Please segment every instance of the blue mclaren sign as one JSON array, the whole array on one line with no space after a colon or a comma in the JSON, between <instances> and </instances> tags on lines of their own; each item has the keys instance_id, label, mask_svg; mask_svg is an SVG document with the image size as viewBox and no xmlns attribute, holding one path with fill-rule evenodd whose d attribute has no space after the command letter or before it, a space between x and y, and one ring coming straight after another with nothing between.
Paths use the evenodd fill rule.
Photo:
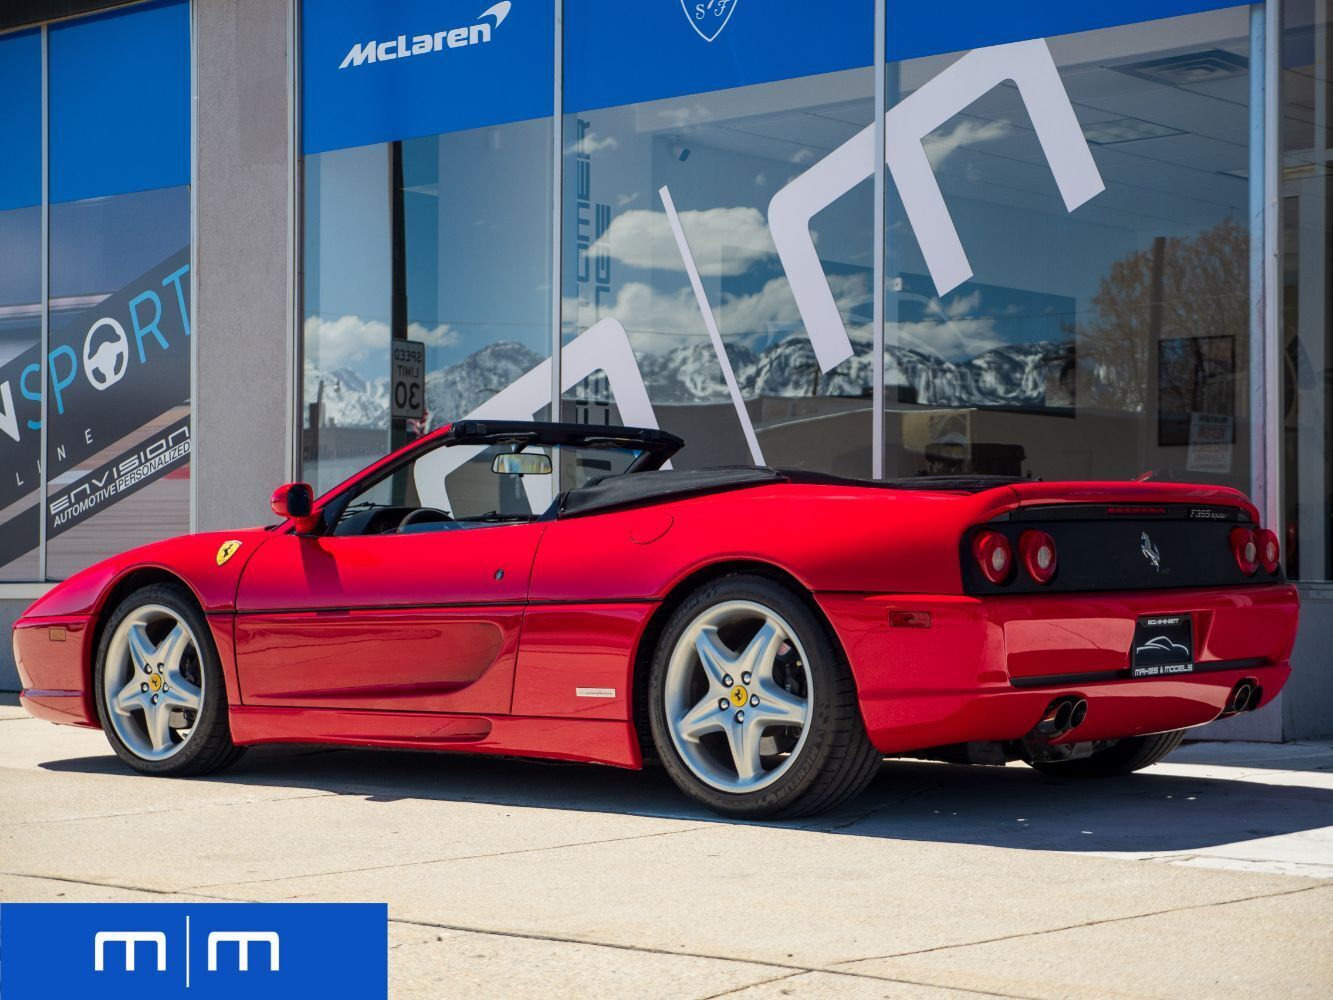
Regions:
<instances>
[{"instance_id":1,"label":"blue mclaren sign","mask_svg":"<svg viewBox=\"0 0 1333 1000\"><path fill-rule=\"evenodd\" d=\"M547 0L402 0L375 4L357 0L305 0L303 7L302 65L304 153L312 153L545 117L554 113L554 6Z\"/></svg>"}]
</instances>

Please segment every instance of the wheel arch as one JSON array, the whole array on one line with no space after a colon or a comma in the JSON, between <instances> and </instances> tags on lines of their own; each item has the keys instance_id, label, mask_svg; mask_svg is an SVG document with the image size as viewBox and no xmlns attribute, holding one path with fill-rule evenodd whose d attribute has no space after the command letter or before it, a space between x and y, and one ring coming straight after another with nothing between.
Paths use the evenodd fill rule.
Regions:
<instances>
[{"instance_id":1,"label":"wheel arch","mask_svg":"<svg viewBox=\"0 0 1333 1000\"><path fill-rule=\"evenodd\" d=\"M701 587L726 577L746 575L766 578L783 586L805 604L825 630L828 640L839 655L845 658L846 653L834 628L808 587L790 572L775 564L755 559L731 559L710 564L696 569L675 583L649 618L638 639L631 666L632 691L631 712L638 742L645 761L656 759L648 721L648 684L652 661L661 633L670 618L689 595Z\"/></svg>"},{"instance_id":2,"label":"wheel arch","mask_svg":"<svg viewBox=\"0 0 1333 1000\"><path fill-rule=\"evenodd\" d=\"M203 605L194 588L180 575L160 566L138 566L119 576L102 594L93 618L93 629L87 648L87 657L83 667L89 716L98 722L102 721L98 708L94 681L97 658L107 624L117 607L132 593L151 585L178 585L185 591L200 613L204 615Z\"/></svg>"}]
</instances>

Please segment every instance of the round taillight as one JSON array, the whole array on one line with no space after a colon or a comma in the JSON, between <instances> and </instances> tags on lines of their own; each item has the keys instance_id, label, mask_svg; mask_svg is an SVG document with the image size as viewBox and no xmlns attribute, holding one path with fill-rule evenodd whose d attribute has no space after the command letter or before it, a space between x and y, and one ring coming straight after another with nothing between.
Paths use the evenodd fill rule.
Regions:
<instances>
[{"instance_id":1,"label":"round taillight","mask_svg":"<svg viewBox=\"0 0 1333 1000\"><path fill-rule=\"evenodd\" d=\"M1259 565L1259 545L1255 533L1252 529L1241 527L1232 528L1230 540L1234 555L1238 566L1245 575L1252 576L1257 572Z\"/></svg>"},{"instance_id":2,"label":"round taillight","mask_svg":"<svg viewBox=\"0 0 1333 1000\"><path fill-rule=\"evenodd\" d=\"M1039 584L1048 584L1055 575L1057 565L1057 557L1054 539L1046 532L1035 530L1027 530L1020 536L1019 545L1020 557L1029 575Z\"/></svg>"},{"instance_id":3,"label":"round taillight","mask_svg":"<svg viewBox=\"0 0 1333 1000\"><path fill-rule=\"evenodd\" d=\"M1271 529L1261 529L1257 534L1257 543L1259 560L1266 572L1271 575L1278 572L1280 564L1280 544L1277 536Z\"/></svg>"},{"instance_id":4,"label":"round taillight","mask_svg":"<svg viewBox=\"0 0 1333 1000\"><path fill-rule=\"evenodd\" d=\"M1010 542L1005 536L996 531L987 530L979 532L975 537L972 546L974 556L982 573L989 582L999 585L1005 583L1010 576L1014 561L1013 550Z\"/></svg>"}]
</instances>

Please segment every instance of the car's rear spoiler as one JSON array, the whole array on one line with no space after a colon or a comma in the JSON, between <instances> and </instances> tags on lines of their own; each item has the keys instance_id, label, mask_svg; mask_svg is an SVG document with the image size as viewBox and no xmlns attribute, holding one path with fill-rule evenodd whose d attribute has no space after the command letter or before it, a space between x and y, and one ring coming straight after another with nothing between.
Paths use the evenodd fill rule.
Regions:
<instances>
[{"instance_id":1,"label":"car's rear spoiler","mask_svg":"<svg viewBox=\"0 0 1333 1000\"><path fill-rule=\"evenodd\" d=\"M656 429L574 423L489 420L466 420L453 423L440 437L447 444L491 445L498 444L525 444L555 446L626 448L643 452L645 456L633 465L636 471L660 468L667 460L684 446L684 440L675 435Z\"/></svg>"},{"instance_id":2,"label":"car's rear spoiler","mask_svg":"<svg viewBox=\"0 0 1333 1000\"><path fill-rule=\"evenodd\" d=\"M1009 503L1004 506L1020 506L1026 508L1072 504L1121 506L1126 505L1178 504L1217 505L1239 508L1253 521L1259 521L1259 512L1244 494L1232 487L1172 482L1131 482L1109 481L1044 482L1028 481L1009 485L1017 499L1017 504Z\"/></svg>"}]
</instances>

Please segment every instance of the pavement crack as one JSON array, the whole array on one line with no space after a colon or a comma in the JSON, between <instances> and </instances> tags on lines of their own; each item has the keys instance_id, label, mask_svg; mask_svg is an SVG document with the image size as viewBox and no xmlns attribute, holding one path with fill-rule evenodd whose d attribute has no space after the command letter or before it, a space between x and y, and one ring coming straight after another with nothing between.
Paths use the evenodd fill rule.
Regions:
<instances>
[{"instance_id":1,"label":"pavement crack","mask_svg":"<svg viewBox=\"0 0 1333 1000\"><path fill-rule=\"evenodd\" d=\"M197 811L202 808L229 808L241 805L258 805L280 802L291 802L306 799L327 797L336 793L318 791L307 794L298 794L282 796L232 799L201 804L195 803L185 805L64 817L0 822L0 829L6 829L45 824L62 824L95 820L140 816L159 816L173 813Z\"/></svg>"},{"instance_id":2,"label":"pavement crack","mask_svg":"<svg viewBox=\"0 0 1333 1000\"><path fill-rule=\"evenodd\" d=\"M167 890L109 882L72 878L47 874L39 874L9 871L0 871L0 876L6 876L98 888L114 889L122 891L138 892L166 896L171 896L179 894L176 890Z\"/></svg>"},{"instance_id":3,"label":"pavement crack","mask_svg":"<svg viewBox=\"0 0 1333 1000\"><path fill-rule=\"evenodd\" d=\"M1330 884L1322 882L1300 888L1164 909L1116 917L1110 917L1060 926L932 947L854 959L837 965L851 965L863 962L901 958L1041 936L1092 927L1131 921L1169 914L1231 905L1331 888Z\"/></svg>"},{"instance_id":4,"label":"pavement crack","mask_svg":"<svg viewBox=\"0 0 1333 1000\"><path fill-rule=\"evenodd\" d=\"M740 985L722 992L709 994L697 1000L719 1000L724 997L736 995L752 988L769 985L798 977L805 974L799 971L789 971L777 976Z\"/></svg>"},{"instance_id":5,"label":"pavement crack","mask_svg":"<svg viewBox=\"0 0 1333 1000\"><path fill-rule=\"evenodd\" d=\"M181 890L187 892L211 888L229 888L292 881L297 879L347 875L378 871L393 870L428 865L491 859L495 858L625 842L709 830L710 826L700 825L678 829L585 841L580 841L486 853L439 858L431 858L414 861L300 874L292 874L268 878L207 883Z\"/></svg>"},{"instance_id":6,"label":"pavement crack","mask_svg":"<svg viewBox=\"0 0 1333 1000\"><path fill-rule=\"evenodd\" d=\"M760 958L740 958L730 955L653 947L534 932L498 930L397 917L390 917L392 923L456 932L559 944L569 944L660 956L706 960L732 964L784 970L784 975L753 983L714 995L720 997L769 982L779 981L805 974L824 974L848 978L933 988L974 996L1000 997L1004 1000L1037 1000L1029 996L934 984L929 982L839 968L848 962L821 966L767 960Z\"/></svg>"}]
</instances>

